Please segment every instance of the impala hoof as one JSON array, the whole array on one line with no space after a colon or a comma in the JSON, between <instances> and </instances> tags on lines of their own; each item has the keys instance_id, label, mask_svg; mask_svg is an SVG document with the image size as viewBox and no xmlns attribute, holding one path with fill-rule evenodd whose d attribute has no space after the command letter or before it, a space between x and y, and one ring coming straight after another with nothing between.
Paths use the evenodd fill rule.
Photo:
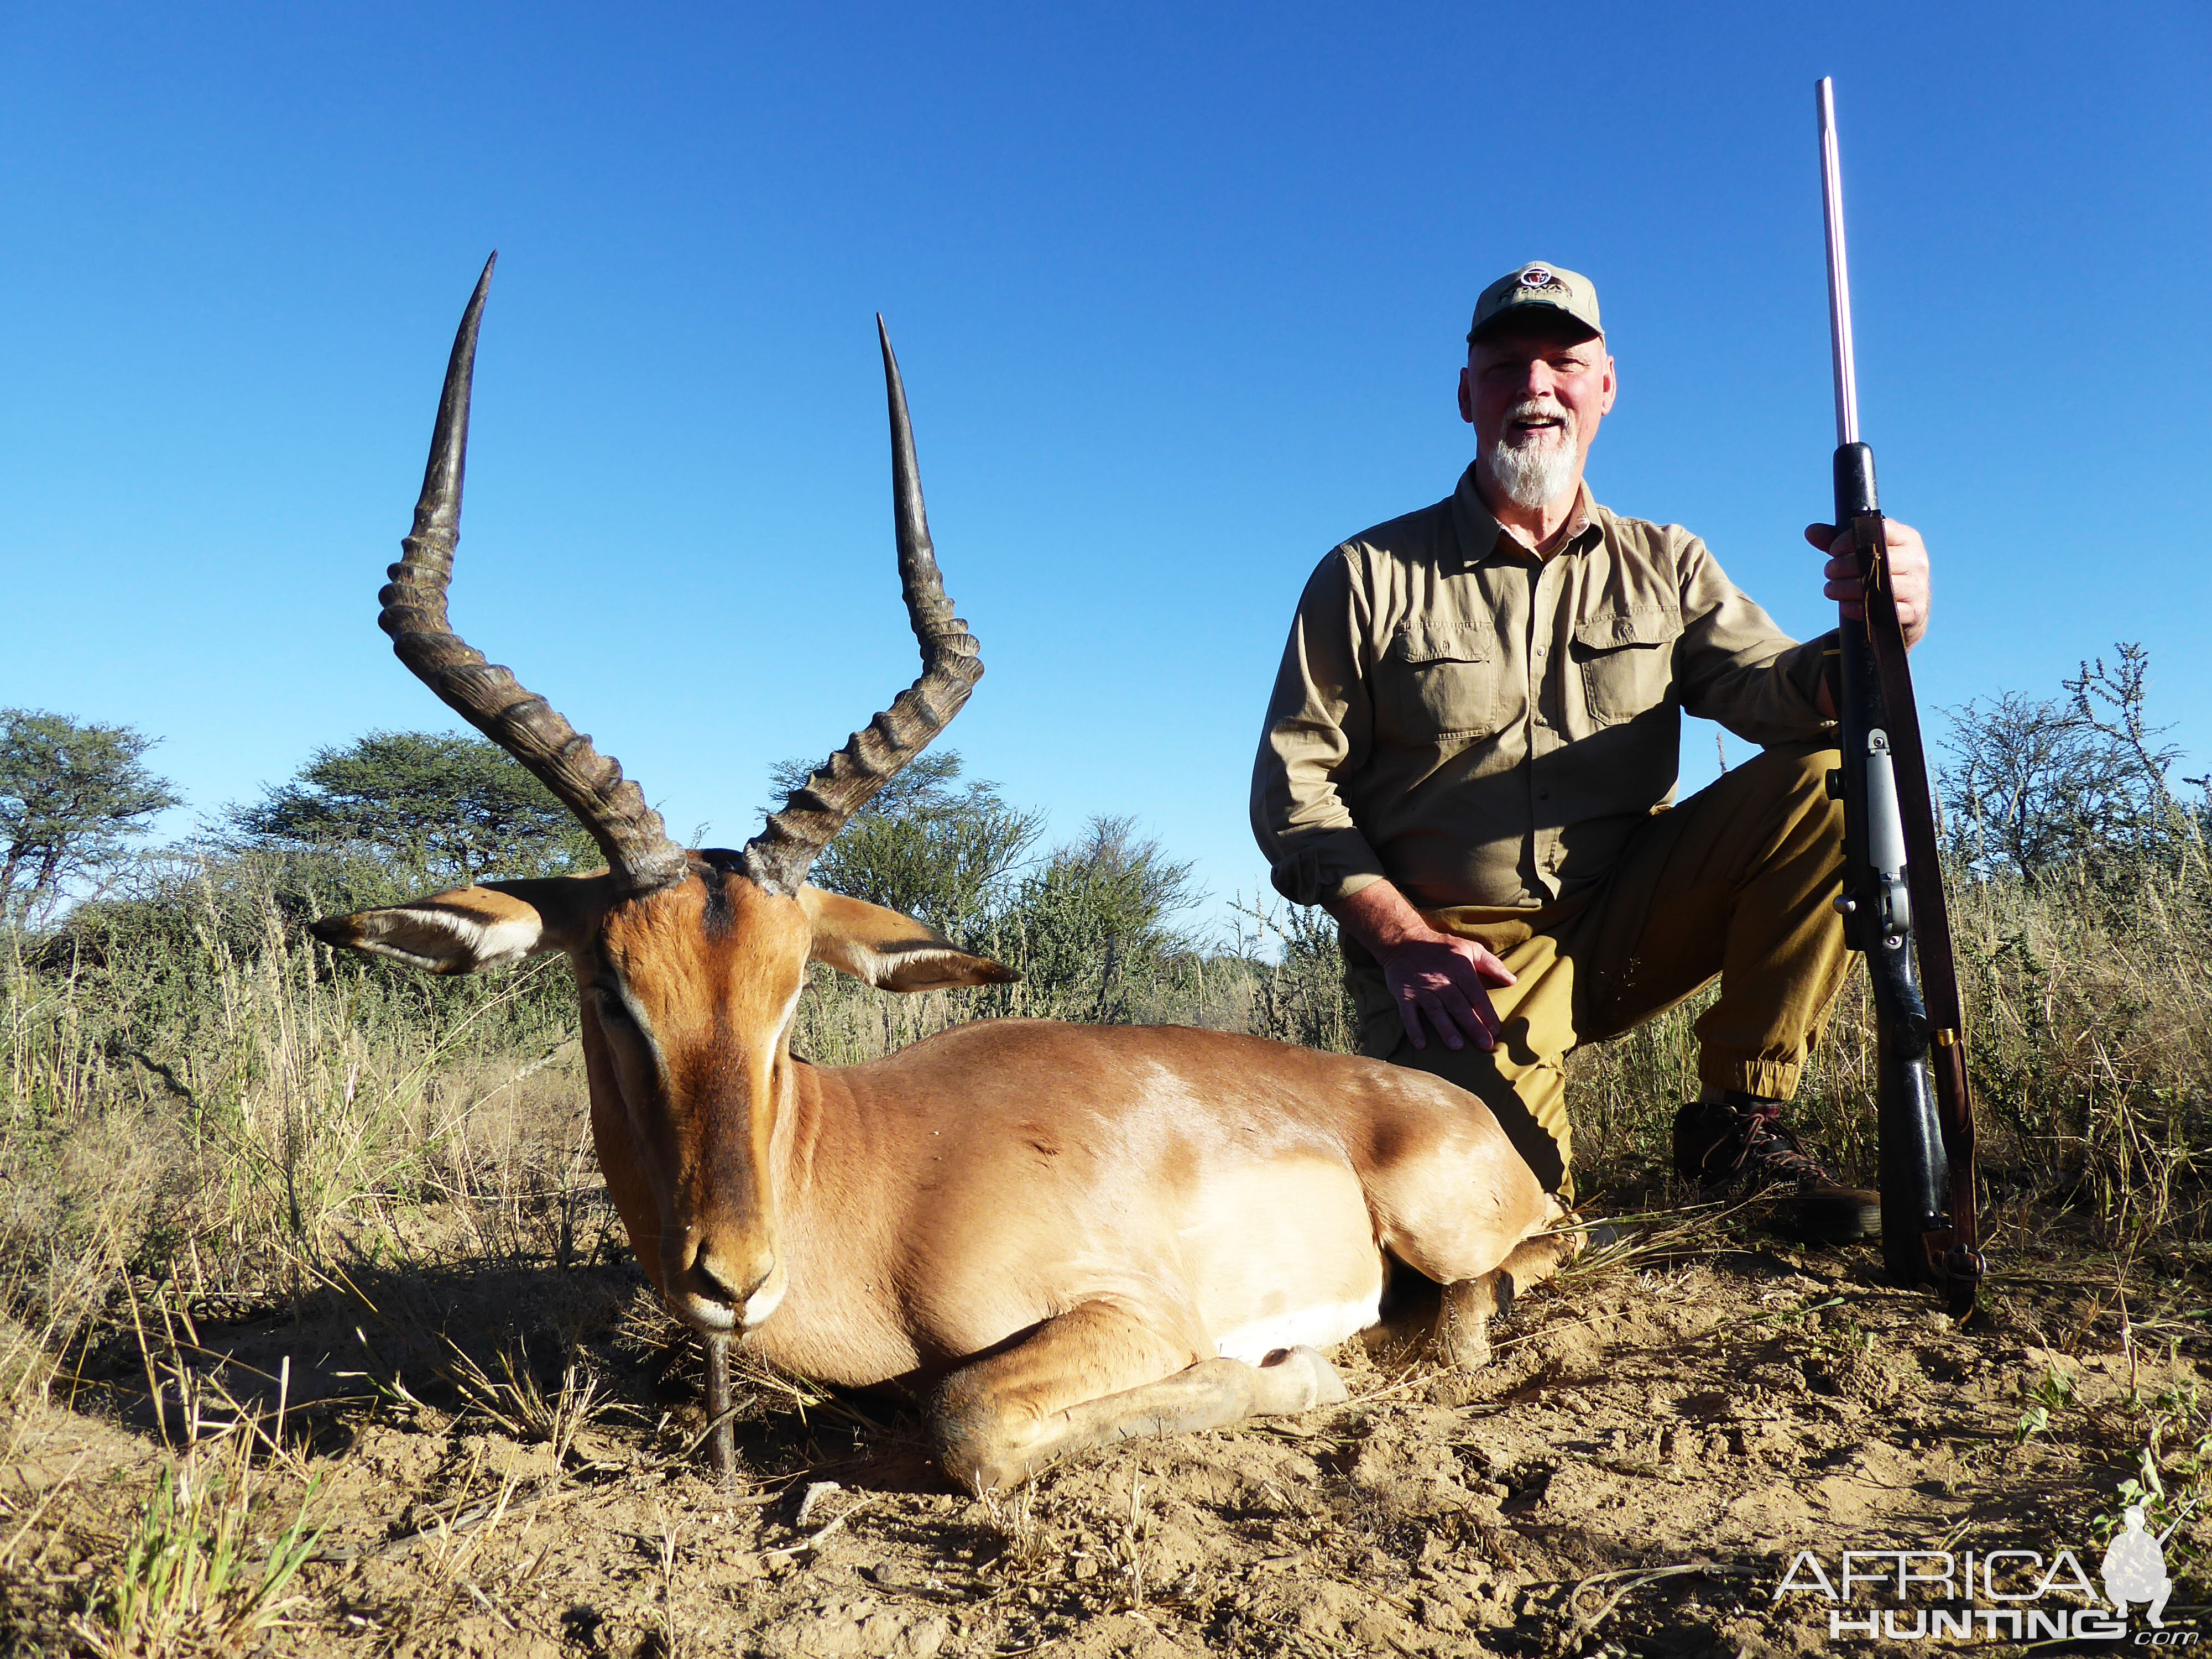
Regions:
<instances>
[{"instance_id":1,"label":"impala hoof","mask_svg":"<svg viewBox=\"0 0 2212 1659\"><path fill-rule=\"evenodd\" d=\"M1343 1403L1349 1398L1348 1389L1333 1364L1317 1348L1303 1346L1272 1352L1255 1370L1258 1380L1255 1389L1255 1414L1288 1413Z\"/></svg>"}]
</instances>

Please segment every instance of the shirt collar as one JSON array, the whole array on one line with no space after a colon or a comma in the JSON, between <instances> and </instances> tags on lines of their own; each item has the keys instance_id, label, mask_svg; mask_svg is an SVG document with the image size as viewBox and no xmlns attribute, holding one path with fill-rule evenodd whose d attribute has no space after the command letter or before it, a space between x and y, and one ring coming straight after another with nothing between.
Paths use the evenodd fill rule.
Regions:
<instances>
[{"instance_id":1,"label":"shirt collar","mask_svg":"<svg viewBox=\"0 0 2212 1659\"><path fill-rule=\"evenodd\" d=\"M1503 526L1484 502L1476 484L1476 464L1469 464L1459 481L1451 501L1455 527L1464 562L1471 565L1496 556L1524 560L1536 557L1533 551ZM1569 532L1554 547L1552 557L1586 546L1593 532L1599 531L1598 508L1585 481L1578 482L1576 507Z\"/></svg>"}]
</instances>

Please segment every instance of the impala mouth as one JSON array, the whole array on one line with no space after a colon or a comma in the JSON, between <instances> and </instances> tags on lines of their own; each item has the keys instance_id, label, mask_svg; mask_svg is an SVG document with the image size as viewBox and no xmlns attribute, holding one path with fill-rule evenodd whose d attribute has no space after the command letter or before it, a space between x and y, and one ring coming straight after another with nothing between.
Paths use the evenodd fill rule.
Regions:
<instances>
[{"instance_id":1,"label":"impala mouth","mask_svg":"<svg viewBox=\"0 0 2212 1659\"><path fill-rule=\"evenodd\" d=\"M779 1261L763 1273L742 1295L727 1291L710 1274L695 1267L672 1278L664 1297L671 1313L687 1324L707 1334L727 1334L759 1328L778 1310L788 1289L788 1279Z\"/></svg>"},{"instance_id":2,"label":"impala mouth","mask_svg":"<svg viewBox=\"0 0 2212 1659\"><path fill-rule=\"evenodd\" d=\"M671 1292L665 1298L670 1312L686 1324L701 1332L712 1334L727 1334L739 1328L738 1312L733 1304L694 1292L678 1291Z\"/></svg>"},{"instance_id":3,"label":"impala mouth","mask_svg":"<svg viewBox=\"0 0 2212 1659\"><path fill-rule=\"evenodd\" d=\"M750 1331L764 1323L779 1308L787 1290L788 1281L779 1267L764 1284L748 1297L743 1306L740 1316L744 1328Z\"/></svg>"}]
</instances>

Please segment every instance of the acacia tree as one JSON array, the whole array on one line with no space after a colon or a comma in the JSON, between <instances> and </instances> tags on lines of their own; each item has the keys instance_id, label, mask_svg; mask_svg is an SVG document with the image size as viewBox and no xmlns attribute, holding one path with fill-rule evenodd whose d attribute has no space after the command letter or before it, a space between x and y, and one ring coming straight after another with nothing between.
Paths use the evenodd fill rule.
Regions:
<instances>
[{"instance_id":1,"label":"acacia tree","mask_svg":"<svg viewBox=\"0 0 2212 1659\"><path fill-rule=\"evenodd\" d=\"M2176 795L2168 780L2181 750L2163 740L2170 729L2148 721L2148 657L2141 645L2122 643L2112 663L2096 658L2064 682L2065 698L2041 700L2010 691L1953 709L1948 764L1939 773L1955 847L1963 862L1983 875L2009 872L2033 878L2076 866L2115 880L2131 880L2144 863L2203 868L2204 805L2212 804L2212 784L2203 779L2185 780L2206 791L2205 804L2188 804Z\"/></svg>"},{"instance_id":2,"label":"acacia tree","mask_svg":"<svg viewBox=\"0 0 2212 1659\"><path fill-rule=\"evenodd\" d=\"M1954 724L1947 745L1951 762L1939 774L1952 835L1964 864L1983 875L2008 872L2033 876L2073 866L2114 850L2113 838L2139 817L2130 790L2138 781L2130 758L2117 751L2066 702L2008 691L1949 710Z\"/></svg>"},{"instance_id":3,"label":"acacia tree","mask_svg":"<svg viewBox=\"0 0 2212 1659\"><path fill-rule=\"evenodd\" d=\"M260 802L229 810L230 825L250 845L349 849L368 853L410 880L463 886L487 878L551 875L588 867L600 861L594 846L568 810L512 756L485 738L448 732L373 731L347 746L319 749L289 782L270 788Z\"/></svg>"},{"instance_id":4,"label":"acacia tree","mask_svg":"<svg viewBox=\"0 0 2212 1659\"><path fill-rule=\"evenodd\" d=\"M1193 864L1172 860L1157 840L1141 836L1132 817L1094 816L1080 836L1053 849L1039 867L1027 873L996 920L999 931L1017 949L1031 994L1081 1000L1087 1018L1118 1024L1132 1018L1131 985L1156 975L1170 957L1191 950L1193 940L1170 925L1170 918L1195 906L1203 897L1192 881Z\"/></svg>"},{"instance_id":5,"label":"acacia tree","mask_svg":"<svg viewBox=\"0 0 2212 1659\"><path fill-rule=\"evenodd\" d=\"M180 803L166 781L153 775L142 758L157 740L125 726L81 722L46 711L0 708L0 921L31 923L51 913L71 883L110 867L125 854L130 840L144 834L153 816Z\"/></svg>"}]
</instances>

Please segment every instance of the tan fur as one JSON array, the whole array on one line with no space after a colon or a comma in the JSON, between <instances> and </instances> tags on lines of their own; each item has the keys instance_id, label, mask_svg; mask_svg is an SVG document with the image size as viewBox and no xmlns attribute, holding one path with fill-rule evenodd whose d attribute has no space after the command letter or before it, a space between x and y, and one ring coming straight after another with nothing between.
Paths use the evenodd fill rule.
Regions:
<instances>
[{"instance_id":1,"label":"tan fur","mask_svg":"<svg viewBox=\"0 0 2212 1659\"><path fill-rule=\"evenodd\" d=\"M705 1331L744 1328L744 1344L769 1362L829 1383L935 1393L933 1423L949 1474L982 1490L1084 1446L1341 1398L1333 1371L1313 1351L1372 1323L1389 1256L1450 1288L1446 1352L1479 1360L1500 1270L1528 1272L1526 1246L1556 1210L1481 1102L1430 1075L1224 1033L1010 1020L960 1027L868 1066L818 1069L789 1054L789 1023L810 955L893 989L1003 981L1012 975L908 917L811 889L786 899L697 860L684 884L617 902L605 880L496 884L318 926L330 942L407 956L435 972L471 971L483 940L511 945L536 914L544 945L568 951L579 984L594 1138L612 1196L641 1261L677 1314Z\"/></svg>"}]
</instances>

